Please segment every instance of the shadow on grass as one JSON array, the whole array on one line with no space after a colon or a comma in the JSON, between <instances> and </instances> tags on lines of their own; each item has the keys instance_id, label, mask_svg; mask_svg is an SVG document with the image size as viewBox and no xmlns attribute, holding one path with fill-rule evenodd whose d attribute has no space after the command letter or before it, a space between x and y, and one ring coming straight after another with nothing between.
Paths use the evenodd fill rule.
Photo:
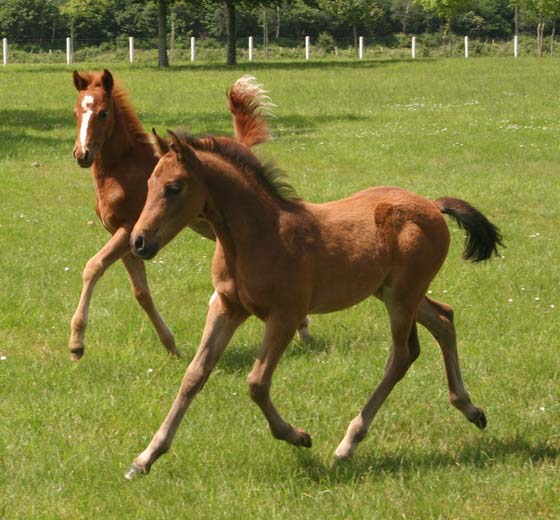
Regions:
<instances>
[{"instance_id":1,"label":"shadow on grass","mask_svg":"<svg viewBox=\"0 0 560 520\"><path fill-rule=\"evenodd\" d=\"M60 129L73 133L76 129L70 104L67 110L53 109L9 109L3 110L0 125L0 133L1 141L7 149L18 148L25 142L27 146L30 141L36 144L47 146L66 144L73 144L73 138L65 139L48 135L51 130ZM225 108L220 111L201 114L189 114L186 108L184 112L171 114L166 111L160 113L146 112L141 112L139 116L147 131L154 127L162 133L167 129L171 129L183 126L189 128L194 127L196 135L231 135L231 116ZM273 124L273 134L275 126L277 134L287 131L304 131L309 134L314 128L339 122L358 122L367 120L367 117L350 114L324 114L313 116L292 113L284 115ZM46 133L42 137L26 135L31 130Z\"/></svg>"},{"instance_id":2,"label":"shadow on grass","mask_svg":"<svg viewBox=\"0 0 560 520\"><path fill-rule=\"evenodd\" d=\"M227 373L244 372L248 372L251 368L257 356L260 345L256 344L248 345L238 345L232 344L224 353L217 367ZM283 356L283 358L289 359L306 358L320 353L329 351L332 343L326 339L320 338L315 338L307 342L303 343L295 339L291 342Z\"/></svg>"},{"instance_id":3,"label":"shadow on grass","mask_svg":"<svg viewBox=\"0 0 560 520\"><path fill-rule=\"evenodd\" d=\"M247 62L239 63L234 66L230 66L220 63L201 63L172 65L169 69L164 70L160 69L153 65L142 65L143 70L152 70L156 72L193 71L219 71L226 72L230 71L249 72L263 70L317 70L334 68L339 69L361 69L366 70L399 63L416 64L421 63L422 60L414 60L407 58L400 58L396 59L375 59L358 61L358 60L337 61L333 60L317 60L303 61L297 60L289 61ZM434 61L433 57L430 61Z\"/></svg>"},{"instance_id":4,"label":"shadow on grass","mask_svg":"<svg viewBox=\"0 0 560 520\"><path fill-rule=\"evenodd\" d=\"M366 475L380 478L389 475L400 475L405 478L423 472L427 473L432 470L458 467L469 467L479 469L485 469L517 458L535 465L543 462L557 460L560 454L560 449L546 441L530 442L522 434L507 438L485 437L465 446L458 452L451 452L439 450L417 453L408 452L381 456L367 455L361 457L359 453L353 459L327 465L311 452L301 450L297 452L297 462L307 477L316 482L335 484L359 483Z\"/></svg>"}]
</instances>

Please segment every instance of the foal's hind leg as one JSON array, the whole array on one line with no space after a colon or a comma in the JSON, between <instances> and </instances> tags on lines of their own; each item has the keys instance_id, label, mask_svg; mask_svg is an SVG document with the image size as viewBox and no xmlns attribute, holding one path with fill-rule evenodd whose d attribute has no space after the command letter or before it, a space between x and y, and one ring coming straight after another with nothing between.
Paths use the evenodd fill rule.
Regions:
<instances>
[{"instance_id":1,"label":"foal's hind leg","mask_svg":"<svg viewBox=\"0 0 560 520\"><path fill-rule=\"evenodd\" d=\"M293 427L283 419L276 409L270 398L270 391L273 373L281 357L292 338L298 323L288 316L272 315L266 319L264 338L258 356L248 377L249 393L254 402L260 407L268 422L273 436L277 439L286 441L296 446L311 447L312 442L309 434L301 429Z\"/></svg>"},{"instance_id":2,"label":"foal's hind leg","mask_svg":"<svg viewBox=\"0 0 560 520\"><path fill-rule=\"evenodd\" d=\"M473 405L463 383L459 363L456 340L456 336L453 319L453 312L450 306L444 303L435 301L425 296L421 302L418 311L417 319L435 338L440 346L443 355L449 388L449 397L451 404L462 412L467 419L481 429L486 427L487 421L483 410Z\"/></svg>"},{"instance_id":3,"label":"foal's hind leg","mask_svg":"<svg viewBox=\"0 0 560 520\"><path fill-rule=\"evenodd\" d=\"M377 412L393 388L404 376L411 365L419 355L420 350L415 319L415 313L418 301L406 301L397 299L394 291L384 291L383 299L390 316L392 340L392 349L381 381L363 409L351 422L348 427L344 438L334 453L337 459L345 459L351 456L359 442L365 438L371 423Z\"/></svg>"},{"instance_id":4,"label":"foal's hind leg","mask_svg":"<svg viewBox=\"0 0 560 520\"><path fill-rule=\"evenodd\" d=\"M168 353L174 356L180 356L180 353L176 346L174 336L155 307L148 284L146 274L145 265L143 260L136 257L131 254L127 254L122 260L129 274L131 281L134 295L140 305L145 311L152 322L161 341Z\"/></svg>"},{"instance_id":5,"label":"foal's hind leg","mask_svg":"<svg viewBox=\"0 0 560 520\"><path fill-rule=\"evenodd\" d=\"M313 337L309 331L308 326L309 328L310 320L309 316L306 316L302 323L300 324L298 329L297 331L300 341L304 342L309 342L313 340Z\"/></svg>"},{"instance_id":6,"label":"foal's hind leg","mask_svg":"<svg viewBox=\"0 0 560 520\"><path fill-rule=\"evenodd\" d=\"M84 338L88 320L88 311L92 295L95 285L106 269L130 250L129 240L130 236L127 230L120 228L103 247L100 251L89 260L86 265L83 272L83 285L79 303L71 321L71 334L69 342L69 347L71 354L71 361L77 361L82 357L84 352Z\"/></svg>"}]
</instances>

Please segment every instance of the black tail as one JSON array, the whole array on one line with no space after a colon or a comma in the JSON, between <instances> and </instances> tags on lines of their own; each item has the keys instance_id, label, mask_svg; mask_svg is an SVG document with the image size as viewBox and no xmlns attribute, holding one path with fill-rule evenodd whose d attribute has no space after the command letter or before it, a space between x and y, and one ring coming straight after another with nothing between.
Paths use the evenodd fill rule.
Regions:
<instances>
[{"instance_id":1,"label":"black tail","mask_svg":"<svg viewBox=\"0 0 560 520\"><path fill-rule=\"evenodd\" d=\"M447 214L453 218L461 229L465 229L467 234L465 240L465 248L463 254L463 258L474 262L478 262L490 259L493 254L498 255L498 245L503 247L501 231L493 224L479 211L468 203L462 200L448 197L443 197L434 201L442 213Z\"/></svg>"}]
</instances>

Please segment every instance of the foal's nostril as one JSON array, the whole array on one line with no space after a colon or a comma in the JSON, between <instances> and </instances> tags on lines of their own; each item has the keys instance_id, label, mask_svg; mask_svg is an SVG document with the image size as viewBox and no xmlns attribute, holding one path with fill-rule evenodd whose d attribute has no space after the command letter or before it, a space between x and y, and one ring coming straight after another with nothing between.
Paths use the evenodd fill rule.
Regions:
<instances>
[{"instance_id":1,"label":"foal's nostril","mask_svg":"<svg viewBox=\"0 0 560 520\"><path fill-rule=\"evenodd\" d=\"M134 247L135 251L139 253L143 251L145 246L145 241L143 235L139 235L135 238L134 243Z\"/></svg>"},{"instance_id":2,"label":"foal's nostril","mask_svg":"<svg viewBox=\"0 0 560 520\"><path fill-rule=\"evenodd\" d=\"M83 155L83 159L86 163L89 159L89 150L85 150L84 157Z\"/></svg>"}]
</instances>

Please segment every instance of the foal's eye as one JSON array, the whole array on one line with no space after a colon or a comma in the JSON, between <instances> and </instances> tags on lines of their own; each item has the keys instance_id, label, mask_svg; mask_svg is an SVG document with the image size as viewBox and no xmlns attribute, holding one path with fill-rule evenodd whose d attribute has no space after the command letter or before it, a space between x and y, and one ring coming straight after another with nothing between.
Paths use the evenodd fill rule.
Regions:
<instances>
[{"instance_id":1,"label":"foal's eye","mask_svg":"<svg viewBox=\"0 0 560 520\"><path fill-rule=\"evenodd\" d=\"M107 110L104 110L100 111L98 116L99 118L99 119L103 120L107 119L108 115L108 111Z\"/></svg>"},{"instance_id":2,"label":"foal's eye","mask_svg":"<svg viewBox=\"0 0 560 520\"><path fill-rule=\"evenodd\" d=\"M166 196L172 196L178 194L181 190L181 185L177 183L173 183L166 185L164 189L164 192Z\"/></svg>"}]
</instances>

